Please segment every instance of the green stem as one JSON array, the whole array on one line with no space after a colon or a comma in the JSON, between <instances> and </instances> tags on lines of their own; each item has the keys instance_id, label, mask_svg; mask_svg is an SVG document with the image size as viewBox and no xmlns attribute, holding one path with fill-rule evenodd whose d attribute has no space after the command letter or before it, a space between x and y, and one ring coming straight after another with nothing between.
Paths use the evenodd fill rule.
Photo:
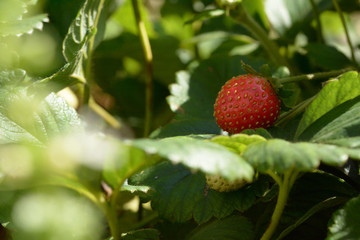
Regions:
<instances>
[{"instance_id":1,"label":"green stem","mask_svg":"<svg viewBox=\"0 0 360 240\"><path fill-rule=\"evenodd\" d=\"M106 205L105 208L106 212L105 210L107 220L110 230L112 237L113 237L112 240L120 240L122 231L120 228L120 225L118 219L117 212L114 206L116 205L109 204L105 202L104 204Z\"/></svg>"},{"instance_id":2,"label":"green stem","mask_svg":"<svg viewBox=\"0 0 360 240\"><path fill-rule=\"evenodd\" d=\"M313 11L315 18L317 30L318 40L320 43L324 43L325 42L323 37L322 24L321 25L319 10L314 0L309 0L312 6Z\"/></svg>"},{"instance_id":3,"label":"green stem","mask_svg":"<svg viewBox=\"0 0 360 240\"><path fill-rule=\"evenodd\" d=\"M354 50L350 37L347 26L344 16L344 15L338 4L336 0L333 0L333 2L334 6L340 17L342 24L344 28L345 33L348 44L350 49L352 61L355 66L357 66L357 64L355 56Z\"/></svg>"},{"instance_id":4,"label":"green stem","mask_svg":"<svg viewBox=\"0 0 360 240\"><path fill-rule=\"evenodd\" d=\"M313 96L300 103L293 108L287 112L283 113L279 118L275 125L278 126L289 120L294 118L295 116L304 111L317 96L317 94Z\"/></svg>"},{"instance_id":5,"label":"green stem","mask_svg":"<svg viewBox=\"0 0 360 240\"><path fill-rule=\"evenodd\" d=\"M96 34L102 8L104 7L104 4L105 0L101 0L98 6L98 9L96 17L94 21L93 28L93 33L89 41L88 47L87 50L87 54L85 72L86 83L84 85L84 91L83 100L84 104L88 104L89 103L90 95L90 87L92 79L91 63L92 61L94 47Z\"/></svg>"},{"instance_id":6,"label":"green stem","mask_svg":"<svg viewBox=\"0 0 360 240\"><path fill-rule=\"evenodd\" d=\"M300 81L309 80L328 79L332 77L336 77L345 72L349 71L351 69L347 68L345 69L337 70L326 72L313 73L309 74L300 75L289 77L284 78L280 78L279 81L282 84L291 83Z\"/></svg>"},{"instance_id":7,"label":"green stem","mask_svg":"<svg viewBox=\"0 0 360 240\"><path fill-rule=\"evenodd\" d=\"M109 125L115 129L120 129L121 127L121 123L113 116L108 112L101 106L100 106L90 95L88 104L91 109L106 121Z\"/></svg>"},{"instance_id":8,"label":"green stem","mask_svg":"<svg viewBox=\"0 0 360 240\"><path fill-rule=\"evenodd\" d=\"M145 59L146 74L145 77L145 116L144 133L144 137L148 137L150 131L152 115L153 90L153 57L150 43L148 35L146 30L145 25L141 17L138 0L132 0L132 3L136 21L139 33L142 48Z\"/></svg>"},{"instance_id":9,"label":"green stem","mask_svg":"<svg viewBox=\"0 0 360 240\"><path fill-rule=\"evenodd\" d=\"M282 180L280 176L279 176L274 172L270 170L269 169L266 173L275 180L276 183L280 186L282 184Z\"/></svg>"},{"instance_id":10,"label":"green stem","mask_svg":"<svg viewBox=\"0 0 360 240\"><path fill-rule=\"evenodd\" d=\"M279 48L275 42L270 39L268 35L265 31L255 20L251 15L249 15L242 5L242 3L238 4L234 11L231 12L231 16L237 21L245 26L255 37L262 45L266 51L269 55L272 61L281 66L287 66L290 70L292 72L294 71L292 67L287 61L287 59L280 54Z\"/></svg>"},{"instance_id":11,"label":"green stem","mask_svg":"<svg viewBox=\"0 0 360 240\"><path fill-rule=\"evenodd\" d=\"M278 196L276 205L268 227L263 235L260 240L270 240L274 233L279 223L282 214L286 204L291 187L292 186L291 181L294 177L293 175L295 174L292 169L291 169L286 172L285 171L284 177L279 186L279 194ZM273 180L277 181L277 178Z\"/></svg>"}]
</instances>

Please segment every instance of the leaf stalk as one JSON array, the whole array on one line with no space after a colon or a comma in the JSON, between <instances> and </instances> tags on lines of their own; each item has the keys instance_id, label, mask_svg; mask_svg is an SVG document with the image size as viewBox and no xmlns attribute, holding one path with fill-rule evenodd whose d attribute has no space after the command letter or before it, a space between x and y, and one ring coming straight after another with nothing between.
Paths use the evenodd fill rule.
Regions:
<instances>
[{"instance_id":1,"label":"leaf stalk","mask_svg":"<svg viewBox=\"0 0 360 240\"><path fill-rule=\"evenodd\" d=\"M355 56L354 48L351 41L349 33L344 16L344 15L339 5L336 0L332 0L334 6L339 15L344 29L347 42L349 46L351 55L352 61L355 66L357 66L357 64Z\"/></svg>"},{"instance_id":2,"label":"leaf stalk","mask_svg":"<svg viewBox=\"0 0 360 240\"><path fill-rule=\"evenodd\" d=\"M280 84L294 83L295 82L310 80L329 79L329 78L336 77L346 72L351 70L350 68L347 68L343 69L325 72L312 73L310 74L305 74L294 76L282 78L279 79Z\"/></svg>"},{"instance_id":3,"label":"leaf stalk","mask_svg":"<svg viewBox=\"0 0 360 240\"><path fill-rule=\"evenodd\" d=\"M153 56L149 39L144 22L141 17L139 5L138 0L132 0L132 3L135 17L137 26L138 27L139 35L144 56L145 60L146 75L145 76L145 116L144 133L144 137L148 137L150 132L152 116L153 89Z\"/></svg>"},{"instance_id":4,"label":"leaf stalk","mask_svg":"<svg viewBox=\"0 0 360 240\"><path fill-rule=\"evenodd\" d=\"M292 73L294 70L285 57L280 54L280 50L277 44L269 38L268 34L265 31L256 21L252 16L248 14L240 2L234 9L233 11L230 11L230 14L233 19L242 24L249 30L262 45L268 54L272 61L280 66L285 66L289 68Z\"/></svg>"},{"instance_id":5,"label":"leaf stalk","mask_svg":"<svg viewBox=\"0 0 360 240\"><path fill-rule=\"evenodd\" d=\"M93 55L95 40L96 35L97 31L97 28L102 10L104 6L105 0L100 0L97 13L98 13L95 18L92 30L92 34L88 44L85 71L85 76L86 82L84 85L84 93L83 100L85 104L89 104L90 94L90 85L92 80L92 76L91 65Z\"/></svg>"},{"instance_id":6,"label":"leaf stalk","mask_svg":"<svg viewBox=\"0 0 360 240\"><path fill-rule=\"evenodd\" d=\"M290 191L298 173L292 169L290 169L284 173L284 176L282 180L280 180L279 188L279 192L276 205L268 227L263 235L260 240L270 240L274 233L278 225L286 204L289 194ZM273 173L269 175L273 177L275 174L277 177L273 179L279 183L279 179L277 173Z\"/></svg>"},{"instance_id":7,"label":"leaf stalk","mask_svg":"<svg viewBox=\"0 0 360 240\"><path fill-rule=\"evenodd\" d=\"M320 18L320 12L314 0L309 0L312 7L315 18L316 23L317 33L318 41L321 43L325 43L324 39L323 34L322 26Z\"/></svg>"},{"instance_id":8,"label":"leaf stalk","mask_svg":"<svg viewBox=\"0 0 360 240\"><path fill-rule=\"evenodd\" d=\"M290 110L280 115L279 119L278 120L275 125L276 126L278 126L286 122L291 119L292 119L297 115L305 110L317 96L317 94L303 101L294 107Z\"/></svg>"}]
</instances>

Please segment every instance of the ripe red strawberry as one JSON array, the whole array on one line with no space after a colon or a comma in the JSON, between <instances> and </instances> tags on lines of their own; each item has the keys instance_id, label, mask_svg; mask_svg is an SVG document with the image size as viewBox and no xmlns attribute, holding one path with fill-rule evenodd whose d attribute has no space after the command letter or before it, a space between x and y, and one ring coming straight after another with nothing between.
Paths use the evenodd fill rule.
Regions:
<instances>
[{"instance_id":1,"label":"ripe red strawberry","mask_svg":"<svg viewBox=\"0 0 360 240\"><path fill-rule=\"evenodd\" d=\"M273 125L279 116L280 110L280 102L274 90L268 81L263 77L251 74L236 76L226 82L219 92L214 105L214 116L219 127L230 133L238 133L246 129L267 128Z\"/></svg>"}]
</instances>

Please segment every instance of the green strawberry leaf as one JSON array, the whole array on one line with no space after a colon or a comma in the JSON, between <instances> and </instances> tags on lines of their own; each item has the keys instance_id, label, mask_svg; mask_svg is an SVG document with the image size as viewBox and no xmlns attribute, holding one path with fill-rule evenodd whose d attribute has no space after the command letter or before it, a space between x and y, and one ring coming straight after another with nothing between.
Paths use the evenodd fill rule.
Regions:
<instances>
[{"instance_id":1,"label":"green strawberry leaf","mask_svg":"<svg viewBox=\"0 0 360 240\"><path fill-rule=\"evenodd\" d=\"M97 32L104 28L99 26L100 24L104 24L104 18L100 21L98 20L103 13L101 10L103 6L102 0L89 1L91 0L86 0L75 18L70 26L67 34L63 42L63 54L67 62L71 62L78 54L78 52L82 51L82 54L86 54L87 49L83 47L85 42L89 40L95 33L97 42L99 42L102 37L103 32Z\"/></svg>"},{"instance_id":2,"label":"green strawberry leaf","mask_svg":"<svg viewBox=\"0 0 360 240\"><path fill-rule=\"evenodd\" d=\"M244 134L252 135L256 135L266 138L264 139L269 139L273 138L272 136L266 129L262 128L259 128L255 129L247 129L241 132Z\"/></svg>"},{"instance_id":3,"label":"green strawberry leaf","mask_svg":"<svg viewBox=\"0 0 360 240\"><path fill-rule=\"evenodd\" d=\"M269 186L268 181L262 174L259 178L252 183L236 191L232 192L223 193L210 189L206 191L202 198L195 207L193 215L195 221L200 224L205 223L213 217L220 219L225 217L231 214L235 210L242 212L246 211L249 208L253 205L258 197L263 196L266 191L267 191Z\"/></svg>"},{"instance_id":4,"label":"green strawberry leaf","mask_svg":"<svg viewBox=\"0 0 360 240\"><path fill-rule=\"evenodd\" d=\"M342 239L351 240L359 239L360 233L360 229L358 226L360 219L360 197L356 197L347 202L344 207L336 211L333 215L333 217L329 226L329 230L327 238L329 240L338 240Z\"/></svg>"},{"instance_id":5,"label":"green strawberry leaf","mask_svg":"<svg viewBox=\"0 0 360 240\"><path fill-rule=\"evenodd\" d=\"M181 163L192 169L201 171L207 174L218 174L229 180L239 179L243 179L249 182L252 181L254 174L252 167L238 155L230 151L226 148L217 144L207 141L200 140L189 137L172 137L159 140L145 139L134 140L132 143L134 146L142 149L146 152L152 154L157 154L162 157L169 159L172 163Z\"/></svg>"},{"instance_id":6,"label":"green strawberry leaf","mask_svg":"<svg viewBox=\"0 0 360 240\"><path fill-rule=\"evenodd\" d=\"M140 240L138 239L145 240L159 240L160 238L160 232L156 229L152 229L148 228L150 229L141 229L122 234L122 235L121 239L128 240Z\"/></svg>"},{"instance_id":7,"label":"green strawberry leaf","mask_svg":"<svg viewBox=\"0 0 360 240\"><path fill-rule=\"evenodd\" d=\"M329 144L336 145L344 149L348 153L351 158L355 159L360 160L360 137L350 137L348 138L343 138L327 140L323 141L325 143Z\"/></svg>"},{"instance_id":8,"label":"green strawberry leaf","mask_svg":"<svg viewBox=\"0 0 360 240\"><path fill-rule=\"evenodd\" d=\"M27 5L24 1L18 0L2 0L0 3L0 22L5 22L13 20L20 19L23 15L23 14L27 12Z\"/></svg>"},{"instance_id":9,"label":"green strawberry leaf","mask_svg":"<svg viewBox=\"0 0 360 240\"><path fill-rule=\"evenodd\" d=\"M348 158L346 150L332 145L308 143L304 142L294 143L279 139L273 139L266 141L251 145L247 148L243 155L244 158L256 169L261 172L274 171L274 172L283 173L292 168L294 168L300 171L310 171L318 167L321 161L326 164L339 166L345 163Z\"/></svg>"},{"instance_id":10,"label":"green strawberry leaf","mask_svg":"<svg viewBox=\"0 0 360 240\"><path fill-rule=\"evenodd\" d=\"M129 184L132 185L148 186L154 191L150 191L151 195L144 199L145 202L151 200L152 208L158 211L160 216L171 221L184 222L191 219L196 204L202 197L205 187L205 177L200 173L192 174L190 170L181 165L173 165L168 162L164 162L157 165L150 167L139 173L132 176L129 180Z\"/></svg>"},{"instance_id":11,"label":"green strawberry leaf","mask_svg":"<svg viewBox=\"0 0 360 240\"><path fill-rule=\"evenodd\" d=\"M118 189L122 186L121 190L132 191L147 191L147 189L145 188L134 189L129 187L128 185L123 185L126 179L143 168L153 163L157 159L151 159L146 157L145 153L141 150L132 146L125 145L124 143L114 140L113 142L109 142L109 144L113 145L109 150L110 152L111 148L117 149L115 157L111 157L105 160L104 168L103 172L103 176L106 182L114 189Z\"/></svg>"},{"instance_id":12,"label":"green strawberry leaf","mask_svg":"<svg viewBox=\"0 0 360 240\"><path fill-rule=\"evenodd\" d=\"M146 186L140 186L130 185L126 183L124 183L121 187L120 191L129 192L133 194L139 195L140 197L144 197L144 198L148 195L149 195L151 191L150 187Z\"/></svg>"},{"instance_id":13,"label":"green strawberry leaf","mask_svg":"<svg viewBox=\"0 0 360 240\"><path fill-rule=\"evenodd\" d=\"M343 104L336 108L323 118L328 117L328 122L318 131L316 133L311 139L312 141L321 142L337 139L344 138L348 138L357 137L360 132L360 122L359 118L360 114L360 104L359 102L360 96L356 98ZM326 120L325 118L320 120ZM323 121L319 121L320 123Z\"/></svg>"},{"instance_id":14,"label":"green strawberry leaf","mask_svg":"<svg viewBox=\"0 0 360 240\"><path fill-rule=\"evenodd\" d=\"M20 20L15 20L4 22L0 22L0 36L4 37L10 35L15 35L19 36L25 33L31 34L34 30L35 29L42 30L43 26L43 22L48 22L49 20L46 14L41 14L34 16L25 18Z\"/></svg>"},{"instance_id":15,"label":"green strawberry leaf","mask_svg":"<svg viewBox=\"0 0 360 240\"><path fill-rule=\"evenodd\" d=\"M20 142L25 143L29 143L39 145L47 143L51 138L60 134L64 134L72 130L81 128L80 120L75 110L67 105L67 103L61 97L57 97L55 94L51 94L43 100L40 100L32 96L28 96L23 87L11 87L9 89L2 87L0 100L1 104L0 111L0 142L4 144L7 143L16 143Z\"/></svg>"},{"instance_id":16,"label":"green strawberry leaf","mask_svg":"<svg viewBox=\"0 0 360 240\"><path fill-rule=\"evenodd\" d=\"M6 85L10 85L14 86L19 85L23 82L25 81L26 75L26 71L25 71L21 69L8 70L8 71L0 69L0 85L2 88L8 86Z\"/></svg>"},{"instance_id":17,"label":"green strawberry leaf","mask_svg":"<svg viewBox=\"0 0 360 240\"><path fill-rule=\"evenodd\" d=\"M48 77L35 82L30 88L31 91L36 92L40 92L45 95L45 96L51 92L57 92L64 88L79 82L85 82L82 67L84 57L86 57L89 45L93 37L95 37L94 44L96 45L102 40L104 27L99 26L105 24L104 11L99 11L102 7L101 0L92 1L86 0L79 11L77 16L71 24L63 42L63 54L67 62L64 66L55 73ZM97 32L98 28L101 33ZM100 21L96 21L99 17Z\"/></svg>"},{"instance_id":18,"label":"green strawberry leaf","mask_svg":"<svg viewBox=\"0 0 360 240\"><path fill-rule=\"evenodd\" d=\"M257 135L236 134L230 137L226 136L217 136L211 139L212 142L222 145L235 152L235 153L242 154L246 147L251 144L263 141L267 140L266 139L258 135Z\"/></svg>"},{"instance_id":19,"label":"green strawberry leaf","mask_svg":"<svg viewBox=\"0 0 360 240\"><path fill-rule=\"evenodd\" d=\"M129 180L129 185L147 186L152 189L147 196L142 195L143 201L147 201L151 200L152 207L159 212L161 217L171 221L184 222L194 218L196 222L201 223L206 222L213 217L219 218L223 218L229 215L235 210L244 211L253 205L257 197L263 195L268 187L267 179L260 178L251 184L235 192L224 193L220 193L210 189L207 189L206 184L205 177L201 172L193 173L187 168L182 165L173 165L168 162L164 162L146 169L139 173L132 176Z\"/></svg>"},{"instance_id":20,"label":"green strawberry leaf","mask_svg":"<svg viewBox=\"0 0 360 240\"><path fill-rule=\"evenodd\" d=\"M252 223L246 218L242 216L237 216L233 215L235 216L230 216L224 219L216 220L208 223L204 225L201 225L192 232L185 240L200 240L206 239L229 240L251 240L255 238L255 234L254 232Z\"/></svg>"},{"instance_id":21,"label":"green strawberry leaf","mask_svg":"<svg viewBox=\"0 0 360 240\"><path fill-rule=\"evenodd\" d=\"M67 62L65 66L57 72L51 76L35 83L36 90L43 90L43 92L58 91L66 87L74 84L78 82L84 82L85 80L83 74L83 61L87 56L91 42L94 42L93 49L100 43L103 38L105 26L105 8L101 0L90 1L86 0L83 4L76 17L71 24L65 37L63 43L63 54Z\"/></svg>"},{"instance_id":22,"label":"green strawberry leaf","mask_svg":"<svg viewBox=\"0 0 360 240\"><path fill-rule=\"evenodd\" d=\"M311 141L322 142L328 142L333 140L340 139L352 138L358 136L359 132L358 128L359 122L357 117L355 117L359 115L359 108L358 104L360 99L360 96L359 96L347 101L331 110L308 127L297 139L311 139Z\"/></svg>"},{"instance_id":23,"label":"green strawberry leaf","mask_svg":"<svg viewBox=\"0 0 360 240\"><path fill-rule=\"evenodd\" d=\"M342 75L337 79L329 81L319 93L315 100L312 102L305 112L300 122L296 133L296 137L299 137L310 125L330 111L336 107L347 101L355 98L360 95L360 88L358 88L360 82L360 78L357 72L350 71Z\"/></svg>"},{"instance_id":24,"label":"green strawberry leaf","mask_svg":"<svg viewBox=\"0 0 360 240\"><path fill-rule=\"evenodd\" d=\"M66 64L55 73L52 75L43 79L36 81L28 87L29 94L35 94L45 96L52 92L58 92L64 88L75 84L84 82L83 77L76 73L78 69L79 65L81 61L81 56L80 54L75 58L74 58L72 62Z\"/></svg>"},{"instance_id":25,"label":"green strawberry leaf","mask_svg":"<svg viewBox=\"0 0 360 240\"><path fill-rule=\"evenodd\" d=\"M319 43L309 43L305 48L307 51L307 55L314 64L315 66L319 66L326 69L331 70L340 69L345 68L351 66L351 61L341 52L335 48L336 47L326 45ZM331 56L331 58L328 57Z\"/></svg>"}]
</instances>

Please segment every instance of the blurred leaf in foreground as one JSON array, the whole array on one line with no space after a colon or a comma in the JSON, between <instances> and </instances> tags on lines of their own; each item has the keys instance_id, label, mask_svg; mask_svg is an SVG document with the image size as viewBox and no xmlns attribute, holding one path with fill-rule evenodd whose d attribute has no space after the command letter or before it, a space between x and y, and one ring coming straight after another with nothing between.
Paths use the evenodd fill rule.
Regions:
<instances>
[{"instance_id":1,"label":"blurred leaf in foreground","mask_svg":"<svg viewBox=\"0 0 360 240\"><path fill-rule=\"evenodd\" d=\"M16 231L14 231L14 239L25 240L31 239L44 240L50 239L57 240L61 240L65 239L72 240L100 240L103 229L102 225L103 218L100 212L88 201L82 198L70 194L65 191L59 191L53 190L48 192L44 191L29 193L23 196L16 202L12 213L13 221Z\"/></svg>"}]
</instances>

